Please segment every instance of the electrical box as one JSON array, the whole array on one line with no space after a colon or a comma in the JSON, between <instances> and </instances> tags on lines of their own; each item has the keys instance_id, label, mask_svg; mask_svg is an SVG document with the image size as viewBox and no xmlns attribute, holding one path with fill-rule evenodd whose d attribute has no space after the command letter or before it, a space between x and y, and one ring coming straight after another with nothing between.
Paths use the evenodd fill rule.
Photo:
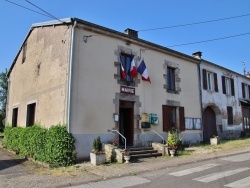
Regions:
<instances>
[{"instance_id":1,"label":"electrical box","mask_svg":"<svg viewBox=\"0 0 250 188\"><path fill-rule=\"evenodd\" d=\"M141 122L141 128L143 129L152 127L151 126L149 122L148 122Z\"/></svg>"},{"instance_id":2,"label":"electrical box","mask_svg":"<svg viewBox=\"0 0 250 188\"><path fill-rule=\"evenodd\" d=\"M143 129L152 127L150 125L150 118L149 114L143 113L141 116L141 128Z\"/></svg>"},{"instance_id":3,"label":"electrical box","mask_svg":"<svg viewBox=\"0 0 250 188\"><path fill-rule=\"evenodd\" d=\"M145 113L141 115L141 122L150 122L149 116L150 115Z\"/></svg>"}]
</instances>

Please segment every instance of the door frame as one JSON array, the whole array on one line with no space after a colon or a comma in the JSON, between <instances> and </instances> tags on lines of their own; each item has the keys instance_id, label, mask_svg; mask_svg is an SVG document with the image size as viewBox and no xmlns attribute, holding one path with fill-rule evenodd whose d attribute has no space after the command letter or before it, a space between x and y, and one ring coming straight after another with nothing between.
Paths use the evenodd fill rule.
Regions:
<instances>
[{"instance_id":1,"label":"door frame","mask_svg":"<svg viewBox=\"0 0 250 188\"><path fill-rule=\"evenodd\" d=\"M134 103L135 102L131 101L120 100L119 111L119 131L126 139L126 145L129 146L133 146L134 144ZM119 144L123 146L122 137L119 136ZM129 124L129 128L128 126L126 130L126 125L123 124ZM124 114L126 117L126 119L124 119ZM122 121L124 122L121 122Z\"/></svg>"}]
</instances>

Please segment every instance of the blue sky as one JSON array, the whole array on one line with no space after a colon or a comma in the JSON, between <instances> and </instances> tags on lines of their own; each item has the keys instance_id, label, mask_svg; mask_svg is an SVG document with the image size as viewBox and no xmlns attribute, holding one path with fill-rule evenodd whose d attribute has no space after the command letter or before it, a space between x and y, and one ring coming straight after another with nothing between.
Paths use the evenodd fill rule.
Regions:
<instances>
[{"instance_id":1,"label":"blue sky","mask_svg":"<svg viewBox=\"0 0 250 188\"><path fill-rule=\"evenodd\" d=\"M105 1L100 0L28 0L57 18L62 18L75 17L84 20L112 29L122 32L127 28L138 30L139 38L167 47L176 45L232 36L246 33L250 33L250 1L246 0L209 0L205 1L197 0L131 0L124 1L110 0ZM0 0L1 33L0 38L0 72L4 71L6 67L9 69L22 43L33 23L48 21L52 20L52 18L41 15L15 5L5 0ZM243 68L242 61L246 61L246 69L250 72L250 34L241 36L212 42L201 43L190 45L171 47L169 48L191 56L193 52L201 51L203 60L204 59L242 74ZM193 23L231 17L240 16L243 15L249 15L233 19L203 24L198 24L190 26L156 30L142 31L141 30L165 27ZM8 0L10 1L38 12L43 12L24 0Z\"/></svg>"}]
</instances>

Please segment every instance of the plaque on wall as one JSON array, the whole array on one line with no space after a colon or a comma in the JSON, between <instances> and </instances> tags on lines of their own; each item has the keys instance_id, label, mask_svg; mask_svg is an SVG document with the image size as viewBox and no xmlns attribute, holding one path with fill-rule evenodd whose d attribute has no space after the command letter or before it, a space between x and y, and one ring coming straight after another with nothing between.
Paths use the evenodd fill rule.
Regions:
<instances>
[{"instance_id":1,"label":"plaque on wall","mask_svg":"<svg viewBox=\"0 0 250 188\"><path fill-rule=\"evenodd\" d=\"M135 88L128 87L124 86L121 86L120 91L121 89L121 93L123 93L135 95Z\"/></svg>"}]
</instances>

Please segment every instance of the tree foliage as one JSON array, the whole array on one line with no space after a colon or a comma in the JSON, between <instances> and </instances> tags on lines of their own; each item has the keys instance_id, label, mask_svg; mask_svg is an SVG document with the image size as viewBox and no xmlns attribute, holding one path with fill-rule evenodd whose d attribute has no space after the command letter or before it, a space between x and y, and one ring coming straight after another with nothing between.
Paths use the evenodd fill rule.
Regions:
<instances>
[{"instance_id":1,"label":"tree foliage","mask_svg":"<svg viewBox=\"0 0 250 188\"><path fill-rule=\"evenodd\" d=\"M8 71L6 68L5 72L1 72L0 75L0 131L2 130L4 126L4 122L6 115L6 108L7 100L8 84L8 78L7 73L8 75Z\"/></svg>"}]
</instances>

